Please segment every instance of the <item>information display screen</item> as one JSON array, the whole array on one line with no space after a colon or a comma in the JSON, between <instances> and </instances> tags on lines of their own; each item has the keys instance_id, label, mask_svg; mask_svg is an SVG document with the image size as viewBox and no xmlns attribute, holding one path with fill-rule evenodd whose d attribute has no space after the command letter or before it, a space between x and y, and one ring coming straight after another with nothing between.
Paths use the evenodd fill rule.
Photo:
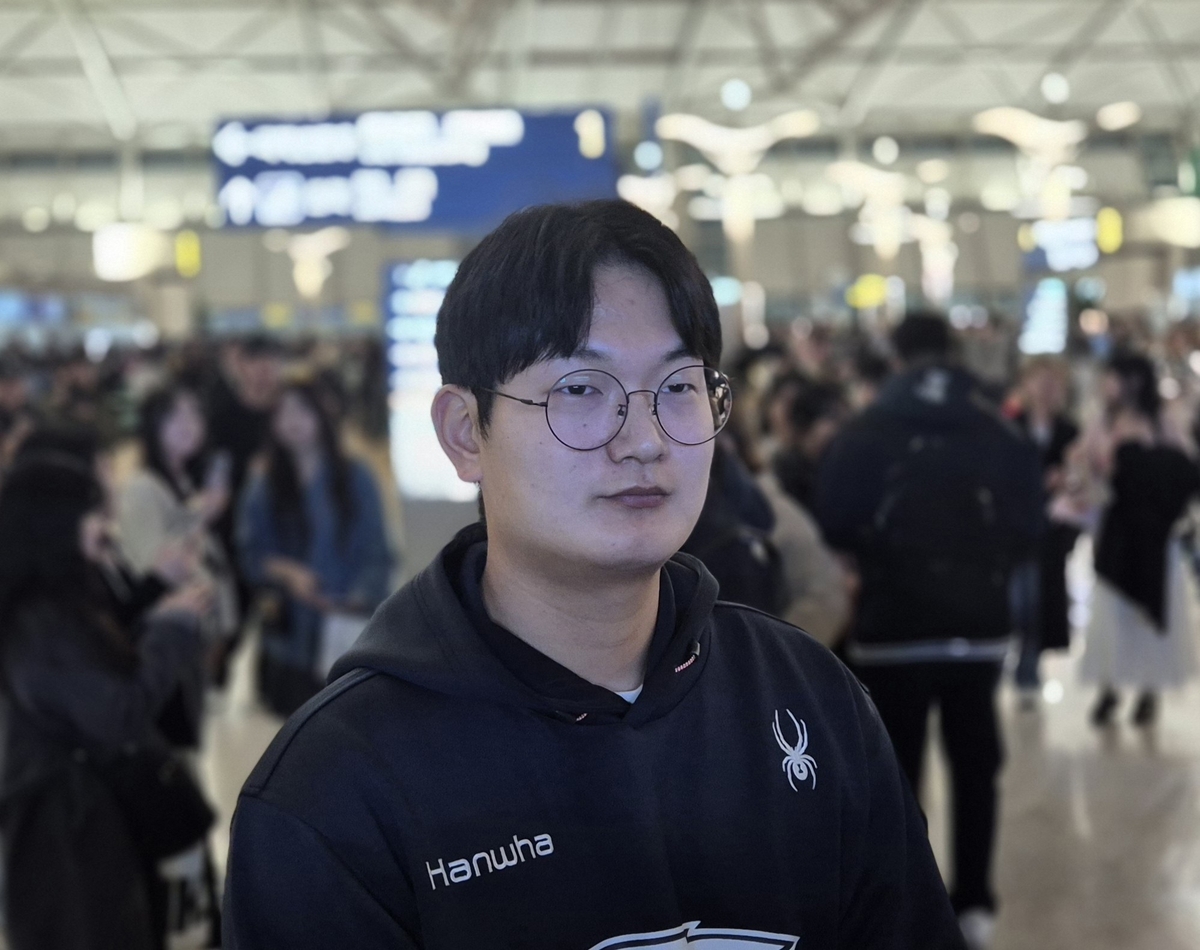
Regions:
<instances>
[{"instance_id":1,"label":"information display screen","mask_svg":"<svg viewBox=\"0 0 1200 950\"><path fill-rule=\"evenodd\" d=\"M533 204L616 196L617 164L614 153L611 115L597 109L536 114L509 109L463 109L438 113L423 110L374 112L320 121L234 120L219 125L212 142L218 181L218 199L228 226L293 227L308 224L368 224L480 233L492 228L511 212Z\"/></svg>"},{"instance_id":2,"label":"information display screen","mask_svg":"<svg viewBox=\"0 0 1200 950\"><path fill-rule=\"evenodd\" d=\"M460 263L456 260L418 260L395 262L385 268L383 308L387 338L389 370L389 428L392 465L403 497L426 500L471 501L477 496L476 486L461 481L438 443L430 415L432 399L442 384L434 344L437 312Z\"/></svg>"}]
</instances>

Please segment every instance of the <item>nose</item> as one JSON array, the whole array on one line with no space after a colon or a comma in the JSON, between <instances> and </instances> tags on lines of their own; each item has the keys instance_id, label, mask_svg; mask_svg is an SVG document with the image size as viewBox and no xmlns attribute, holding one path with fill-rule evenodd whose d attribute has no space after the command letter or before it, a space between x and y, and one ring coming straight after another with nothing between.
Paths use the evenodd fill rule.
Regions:
<instances>
[{"instance_id":1,"label":"nose","mask_svg":"<svg viewBox=\"0 0 1200 950\"><path fill-rule=\"evenodd\" d=\"M614 461L621 461L626 458L633 458L643 462L649 462L661 457L669 439L655 416L654 401L654 392L650 390L629 391L622 428L607 448ZM634 409L635 396L646 395L646 412Z\"/></svg>"}]
</instances>

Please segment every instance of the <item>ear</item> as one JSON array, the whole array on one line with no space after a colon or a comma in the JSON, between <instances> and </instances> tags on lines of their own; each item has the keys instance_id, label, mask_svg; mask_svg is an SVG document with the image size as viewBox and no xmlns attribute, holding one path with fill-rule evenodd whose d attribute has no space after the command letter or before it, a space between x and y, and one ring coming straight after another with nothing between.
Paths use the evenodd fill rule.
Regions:
<instances>
[{"instance_id":1,"label":"ear","mask_svg":"<svg viewBox=\"0 0 1200 950\"><path fill-rule=\"evenodd\" d=\"M478 410L475 397L467 388L451 385L442 387L434 397L431 414L437 436L442 449L453 464L460 479L465 482L478 483L482 480L482 468L480 462L480 437L478 431L477 416Z\"/></svg>"}]
</instances>

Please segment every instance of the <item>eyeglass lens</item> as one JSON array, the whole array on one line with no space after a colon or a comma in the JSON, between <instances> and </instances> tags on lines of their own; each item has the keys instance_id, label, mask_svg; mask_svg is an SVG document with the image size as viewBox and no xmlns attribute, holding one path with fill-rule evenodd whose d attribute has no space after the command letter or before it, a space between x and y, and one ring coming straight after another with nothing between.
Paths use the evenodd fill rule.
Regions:
<instances>
[{"instance_id":1,"label":"eyeglass lens","mask_svg":"<svg viewBox=\"0 0 1200 950\"><path fill-rule=\"evenodd\" d=\"M565 375L554 385L547 398L546 416L553 434L567 446L580 450L598 449L616 437L625 419L629 398L622 384L610 374L597 370L584 370ZM691 366L677 370L665 379L655 393L658 420L665 433L676 442L687 445L701 444L714 438L728 420L732 399L729 382L721 372L703 366Z\"/></svg>"}]
</instances>

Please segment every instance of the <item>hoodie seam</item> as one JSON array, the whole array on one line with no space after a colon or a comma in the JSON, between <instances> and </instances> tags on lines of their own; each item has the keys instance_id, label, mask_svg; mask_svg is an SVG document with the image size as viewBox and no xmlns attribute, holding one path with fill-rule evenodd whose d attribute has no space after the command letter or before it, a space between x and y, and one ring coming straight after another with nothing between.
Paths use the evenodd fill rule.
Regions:
<instances>
[{"instance_id":1,"label":"hoodie seam","mask_svg":"<svg viewBox=\"0 0 1200 950\"><path fill-rule=\"evenodd\" d=\"M369 668L358 668L343 675L303 708L303 715L295 715L286 722L276 737L267 754L271 756L265 775L257 781L253 773L244 786L241 794L260 798L282 759L301 730L314 715L350 689L377 675L377 671ZM269 762L264 755L263 763Z\"/></svg>"}]
</instances>

